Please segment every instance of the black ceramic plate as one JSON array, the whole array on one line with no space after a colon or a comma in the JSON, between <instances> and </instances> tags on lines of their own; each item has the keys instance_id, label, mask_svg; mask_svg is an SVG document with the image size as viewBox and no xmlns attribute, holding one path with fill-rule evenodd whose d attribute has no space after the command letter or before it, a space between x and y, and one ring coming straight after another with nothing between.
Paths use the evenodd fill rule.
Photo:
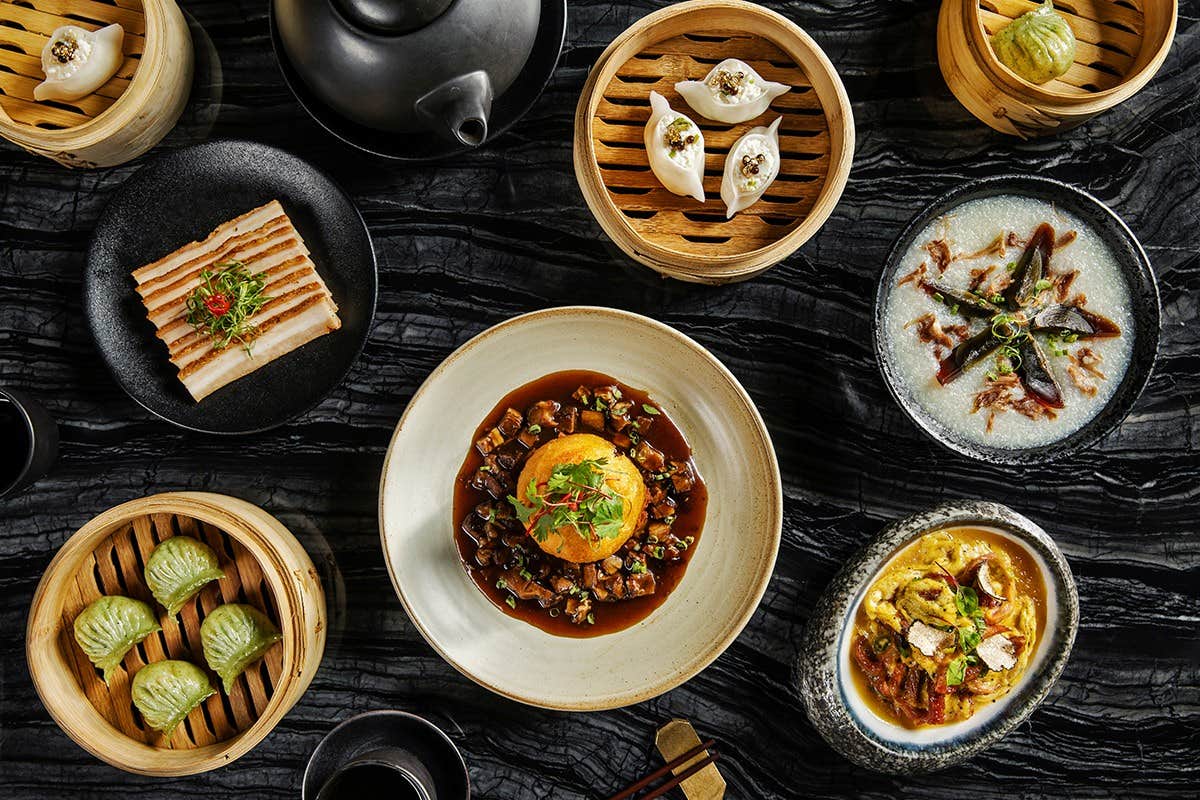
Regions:
<instances>
[{"instance_id":1,"label":"black ceramic plate","mask_svg":"<svg viewBox=\"0 0 1200 800\"><path fill-rule=\"evenodd\" d=\"M316 800L321 789L337 769L367 752L386 747L402 748L415 756L426 768L435 782L438 800L468 800L471 791L465 763L457 748L444 732L421 717L394 710L381 710L359 714L337 725L317 746L310 758L303 777L301 800Z\"/></svg>"},{"instance_id":2,"label":"black ceramic plate","mask_svg":"<svg viewBox=\"0 0 1200 800\"><path fill-rule=\"evenodd\" d=\"M271 38L276 60L287 84L303 108L325 129L348 144L378 156L404 161L424 161L443 158L477 149L428 133L392 133L379 131L347 120L334 113L311 92L288 60L279 37L274 17L274 3L269 3ZM538 33L531 53L524 67L511 86L494 101L488 123L488 137L481 147L503 134L531 109L552 77L558 62L565 36L567 15L566 0L543 0Z\"/></svg>"},{"instance_id":3,"label":"black ceramic plate","mask_svg":"<svg viewBox=\"0 0 1200 800\"><path fill-rule=\"evenodd\" d=\"M878 288L874 324L875 353L886 384L904 411L926 434L953 450L976 459L999 464L1020 465L1050 462L1092 445L1121 423L1133 406L1147 382L1156 359L1160 328L1160 304L1157 285L1147 256L1131 229L1102 202L1080 189L1052 179L1009 174L977 180L946 193L920 212L902 232L888 257ZM1122 381L1107 405L1077 431L1051 444L1032 449L1012 449L983 446L947 428L927 413L901 382L882 337L884 309L889 293L896 283L899 263L917 236L932 220L969 201L1004 194L1022 195L1055 204L1078 216L1097 233L1114 255L1129 286L1135 330L1130 362Z\"/></svg>"},{"instance_id":4,"label":"black ceramic plate","mask_svg":"<svg viewBox=\"0 0 1200 800\"><path fill-rule=\"evenodd\" d=\"M147 410L180 427L216 434L245 434L278 426L312 408L340 383L363 348L374 315L377 287L376 260L366 225L348 196L325 175L293 155L261 144L227 140L202 144L163 155L136 172L115 194L98 222L88 254L84 283L84 308L100 354L123 389ZM339 308L342 329L316 339L223 388L197 403L187 393L146 315L130 272L192 241L203 239L217 226L272 199L279 200L306 243Z\"/></svg>"}]
</instances>

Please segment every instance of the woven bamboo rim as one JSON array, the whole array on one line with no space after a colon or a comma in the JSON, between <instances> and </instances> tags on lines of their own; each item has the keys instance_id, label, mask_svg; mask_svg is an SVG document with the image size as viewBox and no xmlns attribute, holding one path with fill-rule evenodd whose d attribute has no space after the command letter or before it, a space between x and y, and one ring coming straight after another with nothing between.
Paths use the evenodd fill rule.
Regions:
<instances>
[{"instance_id":1,"label":"woven bamboo rim","mask_svg":"<svg viewBox=\"0 0 1200 800\"><path fill-rule=\"evenodd\" d=\"M35 688L54 721L80 746L113 766L135 773L163 776L189 775L210 770L236 760L263 739L303 694L321 662L325 639L325 601L319 578L310 558L289 531L266 512L236 498L213 494L187 492L151 496L110 509L84 525L57 553L39 583L31 606L26 639L26 656ZM263 610L278 623L283 640L238 678L230 693L219 691L195 709L169 738L147 727L134 710L129 693L132 676L145 663L177 657L206 668L199 640L199 627L204 615L223 602L246 602ZM151 602L164 629L130 651L107 687L73 639L73 621L84 605L103 594L122 594ZM154 603L142 579L145 559L158 542L173 535L190 535L209 543L217 552L226 577L208 585L174 617Z\"/></svg>"},{"instance_id":2,"label":"woven bamboo rim","mask_svg":"<svg viewBox=\"0 0 1200 800\"><path fill-rule=\"evenodd\" d=\"M813 235L829 217L844 188L853 158L854 132L851 106L837 72L816 43L796 25L777 13L740 0L691 0L651 13L615 38L594 66L582 92L575 116L574 165L583 195L601 227L628 256L666 275L695 282L720 283L748 278L783 260ZM694 118L706 133L706 202L704 206L671 195L654 180L640 142L651 88L663 94L674 107ZM700 77L724 57L741 57L765 76L797 87L755 120L732 126L706 120L688 109L673 87L675 80ZM781 175L763 200L727 222L716 190L727 147L750 128L784 115Z\"/></svg>"},{"instance_id":3,"label":"woven bamboo rim","mask_svg":"<svg viewBox=\"0 0 1200 800\"><path fill-rule=\"evenodd\" d=\"M29 0L18 5L10 0L0 0L0 135L27 150L72 167L111 166L132 159L156 144L175 125L186 103L193 76L193 48L186 21L174 0ZM116 76L92 94L73 102L34 101L33 88L42 80L40 53L54 28L69 24L93 30L117 21L125 29L124 48L126 58Z\"/></svg>"},{"instance_id":4,"label":"woven bamboo rim","mask_svg":"<svg viewBox=\"0 0 1200 800\"><path fill-rule=\"evenodd\" d=\"M1040 86L1026 81L1000 62L991 47L989 37L1017 17L1039 5L1032 0L943 0L939 16L938 37L939 62L945 79L957 98L980 120L1002 132L1023 137L1044 135L1072 127L1127 100L1147 84L1165 61L1177 27L1178 0L1055 0L1055 7L1070 24L1078 42L1075 62L1063 77Z\"/></svg>"}]
</instances>

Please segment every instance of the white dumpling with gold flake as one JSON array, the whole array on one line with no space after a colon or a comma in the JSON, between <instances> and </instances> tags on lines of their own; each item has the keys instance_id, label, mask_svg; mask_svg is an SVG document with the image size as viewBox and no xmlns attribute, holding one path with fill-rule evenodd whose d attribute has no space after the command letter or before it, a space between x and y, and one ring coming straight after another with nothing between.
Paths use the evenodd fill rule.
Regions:
<instances>
[{"instance_id":1,"label":"white dumpling with gold flake","mask_svg":"<svg viewBox=\"0 0 1200 800\"><path fill-rule=\"evenodd\" d=\"M780 164L778 130L782 117L778 117L769 127L755 127L738 139L730 150L725 163L721 192L721 196L727 207L727 218L757 202L763 195L778 175Z\"/></svg>"},{"instance_id":2,"label":"white dumpling with gold flake","mask_svg":"<svg viewBox=\"0 0 1200 800\"><path fill-rule=\"evenodd\" d=\"M93 32L75 25L62 26L54 30L41 53L41 63L46 79L34 88L34 100L74 101L93 93L114 76L124 60L122 47L124 31L120 24L114 23Z\"/></svg>"},{"instance_id":3,"label":"white dumpling with gold flake","mask_svg":"<svg viewBox=\"0 0 1200 800\"><path fill-rule=\"evenodd\" d=\"M644 141L652 171L665 188L678 195L692 197L701 202L705 200L703 181L705 155L703 134L697 125L686 116L672 110L666 99L656 92L650 91L651 114L644 130Z\"/></svg>"},{"instance_id":4,"label":"white dumpling with gold flake","mask_svg":"<svg viewBox=\"0 0 1200 800\"><path fill-rule=\"evenodd\" d=\"M764 80L755 70L743 61L731 58L718 63L702 81L683 81L675 84L676 89L693 110L705 117L717 121L732 124L749 121L765 112L773 100L791 89L788 85Z\"/></svg>"}]
</instances>

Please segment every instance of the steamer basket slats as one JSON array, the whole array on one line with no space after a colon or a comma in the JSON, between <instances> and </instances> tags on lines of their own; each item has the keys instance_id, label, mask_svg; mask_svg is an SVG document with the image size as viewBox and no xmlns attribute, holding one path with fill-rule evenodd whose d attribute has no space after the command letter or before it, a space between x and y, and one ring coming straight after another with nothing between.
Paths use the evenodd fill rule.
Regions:
<instances>
[{"instance_id":1,"label":"steamer basket slats","mask_svg":"<svg viewBox=\"0 0 1200 800\"><path fill-rule=\"evenodd\" d=\"M52 563L35 594L27 636L27 656L38 692L57 722L78 743L115 766L143 774L180 775L204 771L233 760L261 740L298 699L314 675L324 647L324 598L311 561L286 529L262 511L241 501L217 495L189 493L151 497L113 509L89 523L70 539ZM122 594L151 603L163 629L136 646L114 670L108 687L74 640L73 620L87 604L106 594ZM207 669L199 633L204 617L219 605L231 602L247 603L260 609L277 623L285 639L238 677L228 694L220 690L220 679ZM131 702L132 676L149 662L181 658L205 669L218 691L195 710L167 738L145 724ZM208 584L173 617L154 601L144 581L145 562L157 544L175 535L194 536L214 549L226 576Z\"/></svg>"},{"instance_id":2,"label":"steamer basket slats","mask_svg":"<svg viewBox=\"0 0 1200 800\"><path fill-rule=\"evenodd\" d=\"M1041 4L1032 0L943 0L938 23L938 53L943 76L960 102L979 119L1002 133L1026 137L1045 135L1072 127L1128 99L1150 80L1167 56L1177 23L1177 0L1139 0L1122 3L1111 0L1054 0L1055 9L1066 19L1077 39L1075 61L1064 75L1041 86L1028 83L1000 63L990 45L990 37L1015 19Z\"/></svg>"},{"instance_id":3,"label":"steamer basket slats","mask_svg":"<svg viewBox=\"0 0 1200 800\"><path fill-rule=\"evenodd\" d=\"M53 159L67 166L112 166L136 157L157 143L172 127L182 111L192 84L193 54L190 32L175 0L85 0L0 0L0 135L30 151ZM74 101L35 101L32 91L44 79L40 55L54 30L69 23L92 31L115 22L124 28L123 50L126 57L116 75L94 93Z\"/></svg>"},{"instance_id":4,"label":"steamer basket slats","mask_svg":"<svg viewBox=\"0 0 1200 800\"><path fill-rule=\"evenodd\" d=\"M106 111L126 89L139 64L144 47L144 17L140 12L89 0L77 3L73 0L37 0L33 8L14 4L9 0L0 0L0 45L17 48L20 52L4 49L0 51L0 63L16 71L0 81L0 104L14 119L25 118L31 125L63 127L82 125ZM98 91L79 100L51 105L33 100L33 88L45 78L41 68L41 53L54 29L69 23L92 31L114 22L120 23L125 30L123 48L126 58L117 75ZM64 115L33 114L30 107L59 109Z\"/></svg>"},{"instance_id":5,"label":"steamer basket slats","mask_svg":"<svg viewBox=\"0 0 1200 800\"><path fill-rule=\"evenodd\" d=\"M848 100L835 71L811 39L785 18L758 6L734 0L692 0L658 11L639 21L610 45L593 69L576 109L575 166L584 196L604 230L631 257L667 275L693 281L718 283L749 278L785 258L816 231L832 210L844 186L853 152L853 126ZM693 118L705 136L705 203L667 192L650 169L642 135L650 115L649 92L661 93L673 108ZM678 81L703 79L715 64L729 57L742 59L766 79L788 84L793 89L775 100L763 115L746 123L728 124L705 119L690 109L673 87ZM752 127L769 125L780 116L780 174L761 200L728 220L720 191L726 156L734 143Z\"/></svg>"}]
</instances>

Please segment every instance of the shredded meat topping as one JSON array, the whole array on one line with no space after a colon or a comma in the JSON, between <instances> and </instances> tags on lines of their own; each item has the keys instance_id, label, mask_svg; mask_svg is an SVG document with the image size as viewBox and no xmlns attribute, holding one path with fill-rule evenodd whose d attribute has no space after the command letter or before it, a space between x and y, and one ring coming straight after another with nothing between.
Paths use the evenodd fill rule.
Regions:
<instances>
[{"instance_id":1,"label":"shredded meat topping","mask_svg":"<svg viewBox=\"0 0 1200 800\"><path fill-rule=\"evenodd\" d=\"M953 259L951 253L949 245L946 240L940 238L932 240L925 245L925 249L930 255L939 274L943 273L947 268Z\"/></svg>"},{"instance_id":2,"label":"shredded meat topping","mask_svg":"<svg viewBox=\"0 0 1200 800\"><path fill-rule=\"evenodd\" d=\"M1070 354L1066 369L1075 386L1082 392L1093 397L1099 389L1095 379L1106 380L1106 375L1097 367L1103 360L1101 356L1089 347L1080 347L1075 352Z\"/></svg>"},{"instance_id":3,"label":"shredded meat topping","mask_svg":"<svg viewBox=\"0 0 1200 800\"><path fill-rule=\"evenodd\" d=\"M901 286L915 281L919 286L926 273L927 267L927 262L923 261L916 268L899 279L897 286Z\"/></svg>"},{"instance_id":4,"label":"shredded meat topping","mask_svg":"<svg viewBox=\"0 0 1200 800\"><path fill-rule=\"evenodd\" d=\"M993 264L986 267L972 269L970 272L970 279L968 285L968 290L972 292L978 291L984 282L988 280L996 265Z\"/></svg>"},{"instance_id":5,"label":"shredded meat topping","mask_svg":"<svg viewBox=\"0 0 1200 800\"><path fill-rule=\"evenodd\" d=\"M1055 419L1055 412L1024 392L1017 374L1010 372L985 379L984 388L974 396L972 414L984 410L988 411L987 432L992 432L996 415L1005 411L1014 411L1034 420L1042 418Z\"/></svg>"},{"instance_id":6,"label":"shredded meat topping","mask_svg":"<svg viewBox=\"0 0 1200 800\"><path fill-rule=\"evenodd\" d=\"M1006 234L1001 233L990 243L983 248L973 253L964 255L960 254L957 258L961 258L969 260L979 258L986 256L1004 256L1006 249Z\"/></svg>"},{"instance_id":7,"label":"shredded meat topping","mask_svg":"<svg viewBox=\"0 0 1200 800\"><path fill-rule=\"evenodd\" d=\"M906 327L915 326L918 338L924 343L933 343L950 349L957 343L955 336L959 341L967 336L968 326L959 324L943 326L939 323L933 313L927 313L907 323Z\"/></svg>"}]
</instances>

